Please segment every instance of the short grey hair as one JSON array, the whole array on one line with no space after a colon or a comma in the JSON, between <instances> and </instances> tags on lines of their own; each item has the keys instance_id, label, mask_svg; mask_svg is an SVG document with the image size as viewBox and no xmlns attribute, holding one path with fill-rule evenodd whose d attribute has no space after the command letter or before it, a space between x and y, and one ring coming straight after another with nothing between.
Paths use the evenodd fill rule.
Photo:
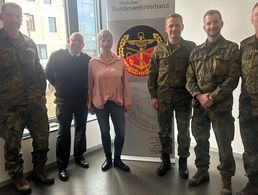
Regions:
<instances>
[{"instance_id":1,"label":"short grey hair","mask_svg":"<svg viewBox=\"0 0 258 195\"><path fill-rule=\"evenodd\" d=\"M11 2L8 2L3 4L1 9L1 13L3 13L6 8L9 7L13 7L21 10L22 12L22 10L21 6L15 3Z\"/></svg>"},{"instance_id":2,"label":"short grey hair","mask_svg":"<svg viewBox=\"0 0 258 195\"><path fill-rule=\"evenodd\" d=\"M167 22L168 19L171 18L182 20L181 21L183 24L183 18L180 14L176 13L174 13L169 15L168 15L165 22Z\"/></svg>"},{"instance_id":3,"label":"short grey hair","mask_svg":"<svg viewBox=\"0 0 258 195\"><path fill-rule=\"evenodd\" d=\"M97 38L99 44L100 40L104 38L105 39L109 39L113 40L113 36L111 32L107 29L103 29L98 32L97 37Z\"/></svg>"},{"instance_id":4,"label":"short grey hair","mask_svg":"<svg viewBox=\"0 0 258 195\"><path fill-rule=\"evenodd\" d=\"M73 37L74 37L81 39L84 43L84 38L82 33L78 32L74 32L70 35L69 40Z\"/></svg>"}]
</instances>

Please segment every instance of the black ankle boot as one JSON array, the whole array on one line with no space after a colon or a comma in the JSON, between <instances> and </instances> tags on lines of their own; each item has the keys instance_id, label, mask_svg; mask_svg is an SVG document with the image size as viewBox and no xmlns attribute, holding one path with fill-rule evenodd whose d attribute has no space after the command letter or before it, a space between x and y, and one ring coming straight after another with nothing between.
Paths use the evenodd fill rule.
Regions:
<instances>
[{"instance_id":1,"label":"black ankle boot","mask_svg":"<svg viewBox=\"0 0 258 195\"><path fill-rule=\"evenodd\" d=\"M106 158L101 167L102 171L106 171L110 169L111 167L112 169L112 155L106 155Z\"/></svg>"},{"instance_id":2,"label":"black ankle boot","mask_svg":"<svg viewBox=\"0 0 258 195\"><path fill-rule=\"evenodd\" d=\"M160 165L158 169L157 170L157 175L160 176L164 176L166 173L167 172L171 169L171 165L170 156L167 154L162 154L161 156L161 160L162 160Z\"/></svg>"},{"instance_id":3,"label":"black ankle boot","mask_svg":"<svg viewBox=\"0 0 258 195\"><path fill-rule=\"evenodd\" d=\"M130 169L127 165L123 163L120 157L114 157L114 167L121 169L121 170L129 172L130 170Z\"/></svg>"},{"instance_id":4,"label":"black ankle boot","mask_svg":"<svg viewBox=\"0 0 258 195\"><path fill-rule=\"evenodd\" d=\"M189 175L189 171L187 165L187 158L180 157L179 160L179 174L182 179L188 179Z\"/></svg>"}]
</instances>

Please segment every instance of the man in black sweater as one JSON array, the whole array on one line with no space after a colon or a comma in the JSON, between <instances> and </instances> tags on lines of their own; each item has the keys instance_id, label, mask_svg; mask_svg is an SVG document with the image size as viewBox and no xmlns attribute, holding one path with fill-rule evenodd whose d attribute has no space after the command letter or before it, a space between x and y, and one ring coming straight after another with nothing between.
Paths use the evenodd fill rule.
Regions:
<instances>
[{"instance_id":1,"label":"man in black sweater","mask_svg":"<svg viewBox=\"0 0 258 195\"><path fill-rule=\"evenodd\" d=\"M56 114L59 124L59 128L56 146L56 154L60 180L66 181L70 178L66 169L67 168L70 154L71 138L71 133L70 128L73 117L74 117L75 128L74 149L74 159L77 164L84 168L88 168L89 164L83 155L86 150L86 125L88 110L87 106L88 86L88 64L91 57L81 52L84 46L83 36L80 33L76 32L70 36L68 43L68 49L62 49L52 53L46 67L46 76L49 81L54 87L56 91L55 95L56 97L55 101L56 105Z\"/></svg>"}]
</instances>

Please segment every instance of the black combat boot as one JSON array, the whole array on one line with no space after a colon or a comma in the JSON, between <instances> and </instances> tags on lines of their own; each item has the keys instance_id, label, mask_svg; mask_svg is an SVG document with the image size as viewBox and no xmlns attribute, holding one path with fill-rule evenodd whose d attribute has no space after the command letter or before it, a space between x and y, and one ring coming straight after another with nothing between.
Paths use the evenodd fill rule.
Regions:
<instances>
[{"instance_id":1,"label":"black combat boot","mask_svg":"<svg viewBox=\"0 0 258 195\"><path fill-rule=\"evenodd\" d=\"M180 157L179 160L179 174L182 179L188 179L189 175L189 171L187 165L187 158Z\"/></svg>"},{"instance_id":2,"label":"black combat boot","mask_svg":"<svg viewBox=\"0 0 258 195\"><path fill-rule=\"evenodd\" d=\"M167 172L171 169L171 165L170 156L167 154L162 154L161 156L161 160L162 160L160 165L158 169L157 170L157 175L160 176L164 176L166 173Z\"/></svg>"}]
</instances>

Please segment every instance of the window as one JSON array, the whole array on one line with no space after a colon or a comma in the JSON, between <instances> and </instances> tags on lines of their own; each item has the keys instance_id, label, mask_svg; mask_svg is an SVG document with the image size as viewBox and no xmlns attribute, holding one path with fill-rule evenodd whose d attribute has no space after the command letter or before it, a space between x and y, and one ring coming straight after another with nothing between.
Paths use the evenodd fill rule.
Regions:
<instances>
[{"instance_id":1,"label":"window","mask_svg":"<svg viewBox=\"0 0 258 195\"><path fill-rule=\"evenodd\" d=\"M48 17L49 31L50 32L57 32L56 27L56 18L52 17Z\"/></svg>"},{"instance_id":2,"label":"window","mask_svg":"<svg viewBox=\"0 0 258 195\"><path fill-rule=\"evenodd\" d=\"M44 0L44 4L51 4L51 0Z\"/></svg>"},{"instance_id":3,"label":"window","mask_svg":"<svg viewBox=\"0 0 258 195\"><path fill-rule=\"evenodd\" d=\"M5 2L13 2L19 4L22 8L24 12L22 25L20 29L21 32L26 35L33 39L37 47L39 59L44 69L45 68L50 54L55 51L62 48L66 48L67 38L67 32L66 25L65 10L68 9L72 13L76 12L74 5L78 4L78 11L81 14L76 14L73 20L70 21L71 23L76 22L75 20L79 18L79 29L75 29L77 32L83 29L83 33L85 36L85 42L90 42L86 47L84 51L93 56L97 54L96 39L96 23L97 19L94 11L97 10L95 6L97 1L91 0L78 0L74 1L66 0L64 3L64 0L53 1L49 0L37 0L39 1L31 0L5 0ZM53 87L48 82L46 92L48 116L51 128L56 128L56 116L55 112L56 106L54 103L55 95L54 96L55 91ZM88 114L88 120L95 120L97 116ZM51 12L46 12L46 6L50 6L48 5L51 4ZM87 17L87 22L84 23L84 18L82 17ZM72 5L68 8L64 7L71 3ZM32 4L33 5L28 8L28 4ZM80 5L84 5L82 9ZM24 133L26 134L26 130ZM28 3L21 3L26 2Z\"/></svg>"},{"instance_id":4,"label":"window","mask_svg":"<svg viewBox=\"0 0 258 195\"><path fill-rule=\"evenodd\" d=\"M97 49L96 30L96 20L94 11L95 9L93 0L77 0L78 18L79 27L79 31L83 33L85 41L84 39L85 45L84 51L88 53L89 55L93 55L93 56L97 54Z\"/></svg>"},{"instance_id":5,"label":"window","mask_svg":"<svg viewBox=\"0 0 258 195\"><path fill-rule=\"evenodd\" d=\"M39 55L40 60L47 59L48 58L47 53L47 48L45 44L37 44L38 55Z\"/></svg>"},{"instance_id":6,"label":"window","mask_svg":"<svg viewBox=\"0 0 258 195\"><path fill-rule=\"evenodd\" d=\"M24 13L27 27L28 32L29 31L35 31L34 16L30 14L26 13L25 14Z\"/></svg>"}]
</instances>

